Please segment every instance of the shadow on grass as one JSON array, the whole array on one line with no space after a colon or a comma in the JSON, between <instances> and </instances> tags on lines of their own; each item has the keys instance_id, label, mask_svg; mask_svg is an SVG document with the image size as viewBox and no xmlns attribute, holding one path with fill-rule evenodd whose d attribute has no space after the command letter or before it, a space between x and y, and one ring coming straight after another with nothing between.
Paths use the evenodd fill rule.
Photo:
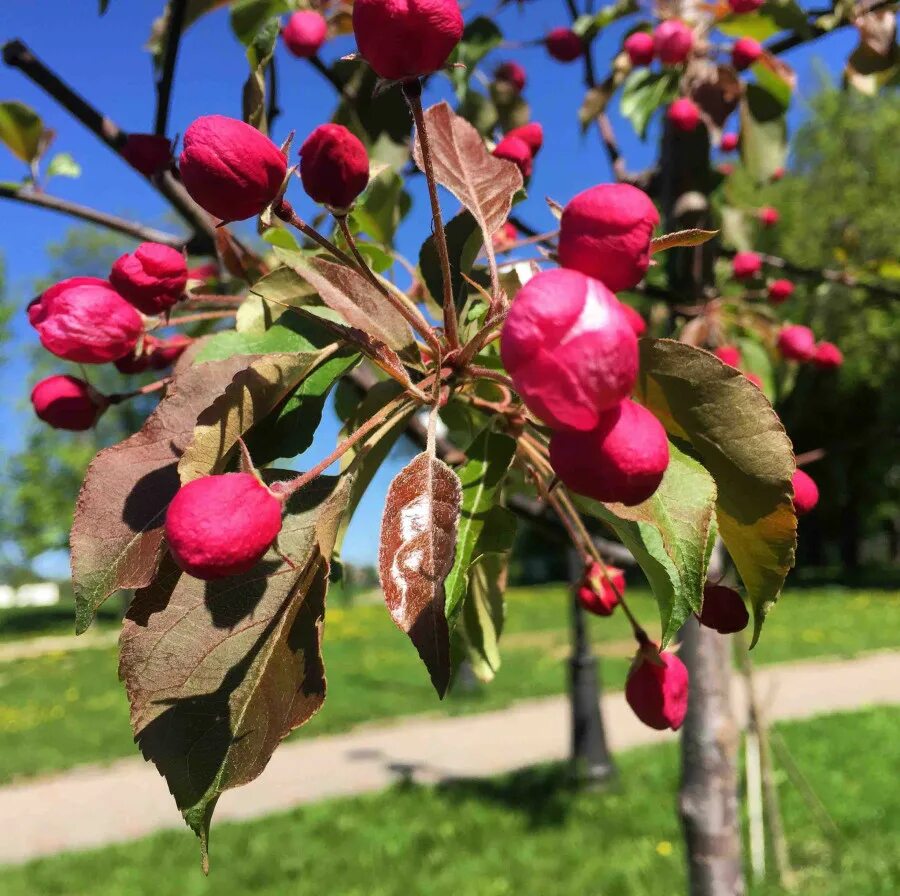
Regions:
<instances>
[{"instance_id":1,"label":"shadow on grass","mask_svg":"<svg viewBox=\"0 0 900 896\"><path fill-rule=\"evenodd\" d=\"M0 637L5 639L38 636L45 634L56 634L75 633L75 617L74 604L62 603L54 606L42 607L13 608L0 611ZM109 602L97 612L97 621L107 625L116 623L120 620L121 602L117 599Z\"/></svg>"}]
</instances>

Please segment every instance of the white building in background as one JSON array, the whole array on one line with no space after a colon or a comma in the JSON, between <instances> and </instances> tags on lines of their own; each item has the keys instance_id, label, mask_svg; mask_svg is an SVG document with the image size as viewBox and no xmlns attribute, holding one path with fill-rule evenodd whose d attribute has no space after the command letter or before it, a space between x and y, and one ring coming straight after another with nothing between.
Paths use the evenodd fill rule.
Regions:
<instances>
[{"instance_id":1,"label":"white building in background","mask_svg":"<svg viewBox=\"0 0 900 896\"><path fill-rule=\"evenodd\" d=\"M15 607L30 607L51 606L59 603L60 596L58 584L50 582L21 585L18 589L5 585L0 585L0 610Z\"/></svg>"}]
</instances>

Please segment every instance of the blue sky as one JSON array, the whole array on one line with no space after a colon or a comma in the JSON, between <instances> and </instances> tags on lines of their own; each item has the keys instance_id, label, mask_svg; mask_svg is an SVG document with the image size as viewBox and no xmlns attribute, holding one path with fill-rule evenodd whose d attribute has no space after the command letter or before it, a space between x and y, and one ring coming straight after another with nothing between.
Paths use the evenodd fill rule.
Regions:
<instances>
[{"instance_id":1,"label":"blue sky","mask_svg":"<svg viewBox=\"0 0 900 896\"><path fill-rule=\"evenodd\" d=\"M142 49L163 0L112 0L106 17L95 16L96 0L3 0L0 16L0 42L16 37L125 130L150 131L155 101L150 58ZM582 137L576 114L583 92L580 64L556 64L540 46L497 51L484 63L486 72L505 57L522 61L530 77L524 94L545 131L545 147L537 162L523 216L542 229L553 226L542 197L549 195L563 202L582 189L611 178L607 160L594 130ZM165 218L167 209L150 187L17 71L0 66L0 99L18 99L34 107L57 135L53 150L71 152L84 170L79 180L54 179L49 191L71 200L169 228ZM173 96L170 133L181 133L199 115L215 112L239 117L241 88L247 74L243 50L231 34L225 10L202 18L184 37ZM62 239L73 221L54 213L9 202L0 205L0 249L6 261L8 294L23 308L32 295L32 284L47 268L46 244ZM284 111L272 135L279 141L293 128L299 140L330 115L335 103L332 88L304 63L286 55L279 46L280 105ZM35 337L21 314L13 325L13 344L4 352L8 362L0 367L0 452L5 453L19 445L27 413L28 372L23 350ZM510 39L536 39L552 27L568 23L563 0L536 0L519 12L513 3L497 15L495 1L475 0L469 10L491 15ZM803 96L815 86L814 65L838 75L855 39L849 28L787 55L799 74L800 98L790 116L795 127L804 114ZM381 503L396 463L378 476L350 531L344 551L349 562L373 562L376 555ZM629 168L640 169L652 160L659 131L653 125L643 145L613 108L611 117ZM414 258L428 230L425 196L416 193L414 210L400 233L400 248ZM602 77L621 44L623 26L611 26L594 45L595 66ZM23 165L0 145L0 181L20 179ZM329 413L312 453L319 457L333 445L337 423ZM354 50L352 37L336 39L325 47L322 56L329 61ZM288 193L302 214L312 211L297 181ZM448 95L447 81L434 78L426 102ZM447 214L456 210L455 199L444 196Z\"/></svg>"}]
</instances>

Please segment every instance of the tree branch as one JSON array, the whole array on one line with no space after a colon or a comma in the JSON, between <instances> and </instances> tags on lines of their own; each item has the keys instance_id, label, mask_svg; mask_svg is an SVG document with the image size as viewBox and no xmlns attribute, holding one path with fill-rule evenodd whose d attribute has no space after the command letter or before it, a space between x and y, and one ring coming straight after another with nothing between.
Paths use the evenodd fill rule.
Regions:
<instances>
[{"instance_id":1,"label":"tree branch","mask_svg":"<svg viewBox=\"0 0 900 896\"><path fill-rule=\"evenodd\" d=\"M771 55L778 55L805 43L811 42L853 24L850 20L841 23L830 29L825 29L810 23L807 33L794 32L764 46ZM872 0L872 2L859 4L855 10L855 15L859 17L896 4L897 0ZM824 10L810 10L809 15L813 21L824 15L834 14L834 8Z\"/></svg>"},{"instance_id":2,"label":"tree branch","mask_svg":"<svg viewBox=\"0 0 900 896\"><path fill-rule=\"evenodd\" d=\"M155 242L183 250L188 241L187 237L174 235L57 197L25 187L16 188L0 184L0 197L43 208L50 209L137 239L143 242Z\"/></svg>"},{"instance_id":3,"label":"tree branch","mask_svg":"<svg viewBox=\"0 0 900 896\"><path fill-rule=\"evenodd\" d=\"M170 99L175 69L187 4L187 0L170 0L166 36L165 51L162 69L156 83L157 93L157 104L155 120L155 134L164 136L166 132L170 103Z\"/></svg>"},{"instance_id":4,"label":"tree branch","mask_svg":"<svg viewBox=\"0 0 900 896\"><path fill-rule=\"evenodd\" d=\"M267 133L271 134L273 122L280 115L281 110L278 104L278 83L276 63L276 59L273 54L268 66L269 83L268 100L266 115L266 121Z\"/></svg>"},{"instance_id":5,"label":"tree branch","mask_svg":"<svg viewBox=\"0 0 900 896\"><path fill-rule=\"evenodd\" d=\"M110 119L103 115L40 61L21 40L13 40L3 45L3 59L7 65L19 69L108 146L121 157L121 150L127 135ZM193 235L187 242L187 250L192 254L215 255L215 225L202 209L194 203L182 186L169 172L146 179L169 203L176 212L193 229Z\"/></svg>"}]
</instances>

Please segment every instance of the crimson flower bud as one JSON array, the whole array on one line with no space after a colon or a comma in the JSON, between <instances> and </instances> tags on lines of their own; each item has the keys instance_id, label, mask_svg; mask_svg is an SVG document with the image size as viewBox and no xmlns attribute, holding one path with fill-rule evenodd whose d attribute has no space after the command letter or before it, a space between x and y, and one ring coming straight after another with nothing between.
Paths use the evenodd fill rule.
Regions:
<instances>
[{"instance_id":1,"label":"crimson flower bud","mask_svg":"<svg viewBox=\"0 0 900 896\"><path fill-rule=\"evenodd\" d=\"M132 133L127 135L120 149L121 156L136 170L145 176L150 177L169 168L172 162L172 148L170 140L164 136L154 134Z\"/></svg>"},{"instance_id":2,"label":"crimson flower bud","mask_svg":"<svg viewBox=\"0 0 900 896\"><path fill-rule=\"evenodd\" d=\"M773 172L770 178L771 182L775 182L779 181L784 177L785 173L784 167L778 167Z\"/></svg>"},{"instance_id":3,"label":"crimson flower bud","mask_svg":"<svg viewBox=\"0 0 900 896\"><path fill-rule=\"evenodd\" d=\"M530 122L522 126L514 128L507 132L505 136L509 138L516 138L522 140L529 148L533 158L539 153L543 145L543 128L538 122Z\"/></svg>"},{"instance_id":4,"label":"crimson flower bud","mask_svg":"<svg viewBox=\"0 0 900 896\"><path fill-rule=\"evenodd\" d=\"M191 337L181 334L177 334L165 339L155 340L152 345L149 357L150 367L155 370L163 370L175 364L184 352L194 341Z\"/></svg>"},{"instance_id":5,"label":"crimson flower bud","mask_svg":"<svg viewBox=\"0 0 900 896\"><path fill-rule=\"evenodd\" d=\"M844 359L841 351L835 344L823 341L817 345L813 361L816 366L822 369L835 369L841 367Z\"/></svg>"},{"instance_id":6,"label":"crimson flower bud","mask_svg":"<svg viewBox=\"0 0 900 896\"><path fill-rule=\"evenodd\" d=\"M652 34L642 31L637 31L626 37L623 46L633 66L644 66L648 65L652 62L655 50L655 42Z\"/></svg>"},{"instance_id":7,"label":"crimson flower bud","mask_svg":"<svg viewBox=\"0 0 900 896\"><path fill-rule=\"evenodd\" d=\"M678 730L684 721L688 705L688 671L684 664L675 654L665 651L658 652L658 659L647 655L658 651L655 645L648 645L638 650L628 675L625 691L626 700L638 718L649 727L659 730Z\"/></svg>"},{"instance_id":8,"label":"crimson flower bud","mask_svg":"<svg viewBox=\"0 0 900 896\"><path fill-rule=\"evenodd\" d=\"M815 338L812 330L805 326L799 325L786 325L779 333L777 340L777 347L783 357L787 359L802 362L810 361L814 357L816 350Z\"/></svg>"},{"instance_id":9,"label":"crimson flower bud","mask_svg":"<svg viewBox=\"0 0 900 896\"><path fill-rule=\"evenodd\" d=\"M518 238L518 233L515 227L512 223L507 221L492 235L492 243L495 251L500 252L508 251L511 246Z\"/></svg>"},{"instance_id":10,"label":"crimson flower bud","mask_svg":"<svg viewBox=\"0 0 900 896\"><path fill-rule=\"evenodd\" d=\"M311 58L315 56L327 38L328 26L326 19L318 12L310 10L301 10L291 15L281 34L282 40L291 54L299 58Z\"/></svg>"},{"instance_id":11,"label":"crimson flower bud","mask_svg":"<svg viewBox=\"0 0 900 896\"><path fill-rule=\"evenodd\" d=\"M559 429L591 430L597 425L603 412L614 406L631 392L637 376L638 362L637 340L615 296L601 283L572 270L556 269L538 273L517 293L502 329L500 347L503 363L521 397L531 412L549 425Z\"/></svg>"},{"instance_id":12,"label":"crimson flower bud","mask_svg":"<svg viewBox=\"0 0 900 896\"><path fill-rule=\"evenodd\" d=\"M629 289L637 285L644 276L650 263L650 243L653 231L660 221L658 212L646 193L628 184L602 184L579 193L566 206L561 217L558 250L560 265L574 269L601 281L613 292Z\"/></svg>"},{"instance_id":13,"label":"crimson flower bud","mask_svg":"<svg viewBox=\"0 0 900 896\"><path fill-rule=\"evenodd\" d=\"M415 79L432 73L441 68L462 37L464 25L458 3L454 0L354 0L352 17L353 29L360 53L382 79L402 81Z\"/></svg>"},{"instance_id":14,"label":"crimson flower bud","mask_svg":"<svg viewBox=\"0 0 900 896\"><path fill-rule=\"evenodd\" d=\"M341 212L351 207L358 196L367 186L369 179L369 159L365 147L359 139L344 126L332 123L320 125L310 134L300 149L300 174L304 188L309 196L317 202Z\"/></svg>"},{"instance_id":15,"label":"crimson flower bud","mask_svg":"<svg viewBox=\"0 0 900 896\"><path fill-rule=\"evenodd\" d=\"M677 130L684 132L692 132L700 122L701 115L698 107L690 98L682 97L673 101L668 108L667 118Z\"/></svg>"},{"instance_id":16,"label":"crimson flower bud","mask_svg":"<svg viewBox=\"0 0 900 896\"><path fill-rule=\"evenodd\" d=\"M753 12L762 6L765 0L728 0L728 4L732 12L738 14L743 14Z\"/></svg>"},{"instance_id":17,"label":"crimson flower bud","mask_svg":"<svg viewBox=\"0 0 900 896\"><path fill-rule=\"evenodd\" d=\"M73 277L62 281L51 287L29 305L27 313L30 323L36 328L43 347L58 357L78 363L100 364L109 362L128 354L135 346L143 330L143 323L139 314L107 281L91 277Z\"/></svg>"},{"instance_id":18,"label":"crimson flower bud","mask_svg":"<svg viewBox=\"0 0 900 896\"><path fill-rule=\"evenodd\" d=\"M248 572L260 561L277 537L282 525L282 504L254 474L241 472L206 476L189 482L180 489L170 504L166 515L165 534L169 549L176 563L185 572L202 580L213 580Z\"/></svg>"},{"instance_id":19,"label":"crimson flower bud","mask_svg":"<svg viewBox=\"0 0 900 896\"><path fill-rule=\"evenodd\" d=\"M622 310L634 332L635 336L639 338L643 336L647 329L647 323L639 312L630 306L624 303L620 303Z\"/></svg>"},{"instance_id":20,"label":"crimson flower bud","mask_svg":"<svg viewBox=\"0 0 900 896\"><path fill-rule=\"evenodd\" d=\"M32 390L31 399L36 415L42 420L54 428L73 431L84 431L92 427L108 405L105 399L97 393L85 381L66 375L55 375L38 382Z\"/></svg>"},{"instance_id":21,"label":"crimson flower bud","mask_svg":"<svg viewBox=\"0 0 900 896\"><path fill-rule=\"evenodd\" d=\"M773 206L764 206L759 209L758 214L760 222L764 228L770 228L776 226L780 218L779 212Z\"/></svg>"},{"instance_id":22,"label":"crimson flower bud","mask_svg":"<svg viewBox=\"0 0 900 896\"><path fill-rule=\"evenodd\" d=\"M759 275L762 269L762 259L757 253L750 251L743 251L735 254L732 260L732 273L734 278L740 280L749 280Z\"/></svg>"},{"instance_id":23,"label":"crimson flower bud","mask_svg":"<svg viewBox=\"0 0 900 896\"><path fill-rule=\"evenodd\" d=\"M257 216L273 201L280 191L287 172L287 162L284 155L274 143L252 126L241 121L221 115L207 115L197 119L186 129L179 166L184 186L193 199L206 211L225 222L243 220Z\"/></svg>"},{"instance_id":24,"label":"crimson flower bud","mask_svg":"<svg viewBox=\"0 0 900 896\"><path fill-rule=\"evenodd\" d=\"M790 298L794 291L794 285L790 280L784 279L778 279L769 284L768 289L768 297L769 301L775 304L780 304Z\"/></svg>"},{"instance_id":25,"label":"crimson flower bud","mask_svg":"<svg viewBox=\"0 0 900 896\"><path fill-rule=\"evenodd\" d=\"M741 37L735 43L732 50L732 62L735 68L739 71L743 71L757 61L763 53L763 47L759 42L749 37Z\"/></svg>"},{"instance_id":26,"label":"crimson flower bud","mask_svg":"<svg viewBox=\"0 0 900 896\"><path fill-rule=\"evenodd\" d=\"M518 63L514 61L507 61L499 65L495 71L494 77L496 81L505 83L510 85L516 93L521 93L524 89L526 84L527 78L525 69Z\"/></svg>"},{"instance_id":27,"label":"crimson flower bud","mask_svg":"<svg viewBox=\"0 0 900 896\"><path fill-rule=\"evenodd\" d=\"M741 631L746 628L749 622L749 614L742 598L734 589L725 586L707 584L704 589L704 596L701 611L697 618L701 625L715 630L721 634L729 634Z\"/></svg>"},{"instance_id":28,"label":"crimson flower bud","mask_svg":"<svg viewBox=\"0 0 900 896\"><path fill-rule=\"evenodd\" d=\"M550 442L550 462L555 472L567 487L582 495L606 503L617 503L634 506L650 498L659 486L669 462L669 445L664 428L650 411L630 400L626 400L601 414L598 425L589 432L558 430L552 434Z\"/></svg>"},{"instance_id":29,"label":"crimson flower bud","mask_svg":"<svg viewBox=\"0 0 900 896\"><path fill-rule=\"evenodd\" d=\"M679 64L685 61L693 48L694 38L691 28L682 21L671 19L660 23L655 30L653 36L655 52L661 62L667 65Z\"/></svg>"},{"instance_id":30,"label":"crimson flower bud","mask_svg":"<svg viewBox=\"0 0 900 896\"><path fill-rule=\"evenodd\" d=\"M181 298L187 282L188 274L185 258L182 252L163 244L146 242L138 246L134 253L122 255L113 265L110 274L110 283L124 298L146 315L156 315L168 310Z\"/></svg>"},{"instance_id":31,"label":"crimson flower bud","mask_svg":"<svg viewBox=\"0 0 900 896\"><path fill-rule=\"evenodd\" d=\"M601 616L611 616L619 602L619 595L623 594L625 589L625 579L623 570L607 565L605 576L600 563L595 562L590 565L578 590L578 600L587 612Z\"/></svg>"},{"instance_id":32,"label":"crimson flower bud","mask_svg":"<svg viewBox=\"0 0 900 896\"><path fill-rule=\"evenodd\" d=\"M793 501L796 514L802 516L812 511L819 501L819 490L814 480L801 469L797 469L792 477Z\"/></svg>"},{"instance_id":33,"label":"crimson flower bud","mask_svg":"<svg viewBox=\"0 0 900 896\"><path fill-rule=\"evenodd\" d=\"M728 345L723 345L716 349L714 353L716 357L728 366L738 367L741 361L741 355L740 351L736 346Z\"/></svg>"},{"instance_id":34,"label":"crimson flower bud","mask_svg":"<svg viewBox=\"0 0 900 896\"><path fill-rule=\"evenodd\" d=\"M724 152L733 152L738 148L739 142L739 134L732 132L727 132L722 135L720 143L720 149Z\"/></svg>"},{"instance_id":35,"label":"crimson flower bud","mask_svg":"<svg viewBox=\"0 0 900 896\"><path fill-rule=\"evenodd\" d=\"M545 42L548 52L553 59L566 63L576 60L584 54L584 44L581 38L571 29L564 27L557 27L550 30L546 35Z\"/></svg>"},{"instance_id":36,"label":"crimson flower bud","mask_svg":"<svg viewBox=\"0 0 900 896\"><path fill-rule=\"evenodd\" d=\"M493 156L515 163L521 172L524 180L531 176L533 168L533 160L530 148L524 141L516 137L506 135L497 145L493 151Z\"/></svg>"}]
</instances>

